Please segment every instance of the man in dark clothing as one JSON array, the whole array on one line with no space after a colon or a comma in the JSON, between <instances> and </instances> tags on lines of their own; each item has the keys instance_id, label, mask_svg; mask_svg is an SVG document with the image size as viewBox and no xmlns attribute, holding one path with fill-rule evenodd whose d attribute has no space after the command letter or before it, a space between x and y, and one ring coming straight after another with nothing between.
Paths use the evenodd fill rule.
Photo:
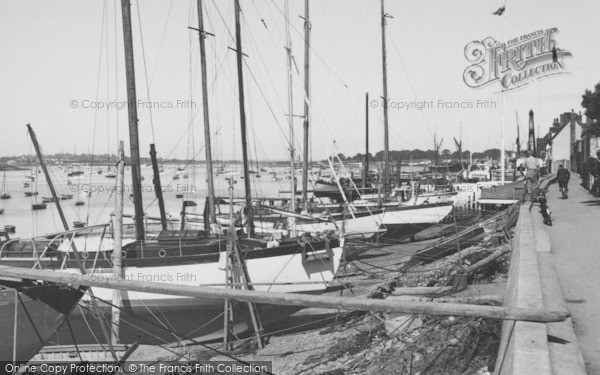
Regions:
<instances>
[{"instance_id":1,"label":"man in dark clothing","mask_svg":"<svg viewBox=\"0 0 600 375\"><path fill-rule=\"evenodd\" d=\"M557 179L559 186L559 191L563 192L562 191L563 187L565 189L564 198L567 199L568 197L567 192L568 194L568 183L570 179L570 172L561 164L558 169L557 172Z\"/></svg>"}]
</instances>

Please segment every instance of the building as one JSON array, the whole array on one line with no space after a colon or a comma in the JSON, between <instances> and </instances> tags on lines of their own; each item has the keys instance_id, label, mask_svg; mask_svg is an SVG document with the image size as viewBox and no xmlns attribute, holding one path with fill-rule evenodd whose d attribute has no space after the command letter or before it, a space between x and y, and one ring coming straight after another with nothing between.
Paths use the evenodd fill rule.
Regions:
<instances>
[{"instance_id":1,"label":"building","mask_svg":"<svg viewBox=\"0 0 600 375\"><path fill-rule=\"evenodd\" d=\"M545 136L538 140L538 145L545 147L546 153L546 164L549 172L554 173L560 164L572 171L576 171L577 167L577 158L579 153L577 149L577 143L581 138L584 126L581 113L577 114L573 111L561 114L559 118L554 119L553 125Z\"/></svg>"}]
</instances>

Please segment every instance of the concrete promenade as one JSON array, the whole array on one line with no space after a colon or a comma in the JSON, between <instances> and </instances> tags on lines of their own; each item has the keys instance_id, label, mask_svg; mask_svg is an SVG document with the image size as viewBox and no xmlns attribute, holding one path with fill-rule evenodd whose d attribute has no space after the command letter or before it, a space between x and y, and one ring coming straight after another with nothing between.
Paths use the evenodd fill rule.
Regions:
<instances>
[{"instance_id":1,"label":"concrete promenade","mask_svg":"<svg viewBox=\"0 0 600 375\"><path fill-rule=\"evenodd\" d=\"M567 307L571 313L575 333L582 351L587 371L591 375L600 375L600 199L593 196L580 186L581 181L573 172L569 186L569 197L566 201L560 197L557 184L551 185L547 196L554 223L552 227L544 226L550 238L551 246L555 259L558 276Z\"/></svg>"}]
</instances>

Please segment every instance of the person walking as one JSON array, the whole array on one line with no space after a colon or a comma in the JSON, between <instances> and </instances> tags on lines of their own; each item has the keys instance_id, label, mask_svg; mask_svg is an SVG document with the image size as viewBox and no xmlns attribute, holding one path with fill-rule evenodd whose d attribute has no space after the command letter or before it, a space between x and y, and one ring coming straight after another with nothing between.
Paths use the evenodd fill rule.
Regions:
<instances>
[{"instance_id":1,"label":"person walking","mask_svg":"<svg viewBox=\"0 0 600 375\"><path fill-rule=\"evenodd\" d=\"M559 191L562 193L563 199L568 199L568 185L570 178L570 173L561 163L557 171L557 178L556 176L559 186Z\"/></svg>"},{"instance_id":2,"label":"person walking","mask_svg":"<svg viewBox=\"0 0 600 375\"><path fill-rule=\"evenodd\" d=\"M527 170L525 178L526 186L526 197L525 201L533 201L533 193L536 185L537 185L539 177L539 160L534 156L533 152L529 151L527 153L528 157L523 161L523 165Z\"/></svg>"}]
</instances>

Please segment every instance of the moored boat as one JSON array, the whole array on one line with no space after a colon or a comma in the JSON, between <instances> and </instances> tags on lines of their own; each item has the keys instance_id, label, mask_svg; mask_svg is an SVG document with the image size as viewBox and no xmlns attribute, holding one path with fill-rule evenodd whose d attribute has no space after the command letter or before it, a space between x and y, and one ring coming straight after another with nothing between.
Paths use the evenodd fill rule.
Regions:
<instances>
[{"instance_id":1,"label":"moored boat","mask_svg":"<svg viewBox=\"0 0 600 375\"><path fill-rule=\"evenodd\" d=\"M75 289L67 286L50 283L43 283L35 281L10 281L0 279L0 330L3 334L3 340L0 340L0 357L3 361L26 362L41 349L56 332L62 324L64 320L74 308L83 295L83 289Z\"/></svg>"}]
</instances>

